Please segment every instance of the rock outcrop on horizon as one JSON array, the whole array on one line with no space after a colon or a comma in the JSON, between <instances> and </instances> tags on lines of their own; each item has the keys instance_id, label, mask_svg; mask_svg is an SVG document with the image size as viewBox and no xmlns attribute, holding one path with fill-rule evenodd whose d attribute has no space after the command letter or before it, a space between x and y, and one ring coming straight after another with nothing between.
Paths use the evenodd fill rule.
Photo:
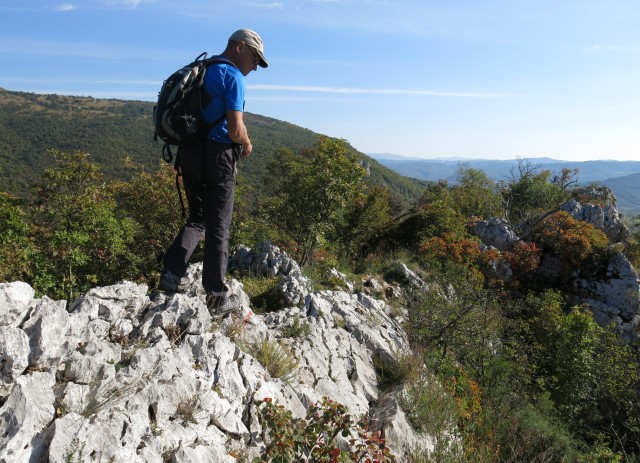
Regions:
<instances>
[{"instance_id":1,"label":"rock outcrop on horizon","mask_svg":"<svg viewBox=\"0 0 640 463\"><path fill-rule=\"evenodd\" d=\"M607 263L606 271L600 272L604 277L578 275L576 271L572 281L573 303L584 304L590 308L596 321L603 326L614 323L618 332L627 340L636 341L640 339L640 280L636 270L622 252L612 252ZM623 242L629 235L629 231L623 223L615 203L615 197L607 187L584 187L575 191L574 196L558 209L567 212L575 219L589 223L605 233L610 243ZM477 223L474 231L486 246L491 246L501 251L510 250L520 239L508 222L502 219L491 218ZM556 272L556 259L551 257L544 260L537 271L551 279Z\"/></svg>"},{"instance_id":2,"label":"rock outcrop on horizon","mask_svg":"<svg viewBox=\"0 0 640 463\"><path fill-rule=\"evenodd\" d=\"M201 263L189 267L187 289L181 294L147 296L148 287L124 281L112 286L94 288L72 303L34 297L34 289L22 282L0 283L0 398L0 462L71 462L82 461L123 462L223 462L248 461L260 454L265 437L256 412L256 402L269 397L288 408L296 418L304 416L310 404L327 398L345 405L353 417L370 416L371 430L381 430L399 462L414 448L432 449L432 439L412 430L392 394L383 395L378 386L375 363L392 368L399 353L409 348L407 338L385 301L363 293L339 291L311 291L310 283L299 273L299 266L276 248L267 246L254 252L245 247L238 257L252 265L263 262L265 274L280 274L291 283L280 287L290 300L301 302L273 313L254 314L241 284L232 279L229 286L242 297L243 311L221 320L212 320L204 304L200 281ZM251 353L263 342L292 355L297 365L286 377L275 377ZM305 327L303 336L295 333L294 327Z\"/></svg>"}]
</instances>

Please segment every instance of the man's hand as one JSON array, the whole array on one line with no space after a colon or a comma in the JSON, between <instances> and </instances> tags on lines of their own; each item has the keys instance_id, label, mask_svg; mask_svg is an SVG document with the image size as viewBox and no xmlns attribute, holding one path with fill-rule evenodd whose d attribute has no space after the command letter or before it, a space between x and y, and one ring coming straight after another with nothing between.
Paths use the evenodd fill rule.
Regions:
<instances>
[{"instance_id":1,"label":"man's hand","mask_svg":"<svg viewBox=\"0 0 640 463\"><path fill-rule=\"evenodd\" d=\"M249 143L245 145L243 145L242 155L241 153L241 158L245 158L250 155L250 154L252 151L252 145L249 141Z\"/></svg>"}]
</instances>

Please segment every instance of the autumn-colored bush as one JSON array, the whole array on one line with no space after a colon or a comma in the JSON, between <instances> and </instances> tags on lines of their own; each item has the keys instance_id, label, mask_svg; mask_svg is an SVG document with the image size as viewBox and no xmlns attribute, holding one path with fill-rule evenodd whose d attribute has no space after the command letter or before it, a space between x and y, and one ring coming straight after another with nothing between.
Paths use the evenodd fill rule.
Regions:
<instances>
[{"instance_id":1,"label":"autumn-colored bush","mask_svg":"<svg viewBox=\"0 0 640 463\"><path fill-rule=\"evenodd\" d=\"M447 260L458 264L471 264L481 255L480 245L477 240L467 238L457 239L450 233L444 233L444 234L426 239L419 245L419 250L423 258L427 260L434 259L440 261L443 265Z\"/></svg>"},{"instance_id":2,"label":"autumn-colored bush","mask_svg":"<svg viewBox=\"0 0 640 463\"><path fill-rule=\"evenodd\" d=\"M608 244L608 240L604 232L585 222L574 219L571 215L563 211L559 211L549 215L537 224L534 234L534 239L542 248L543 252L549 252L558 257L572 268L579 268L583 262L592 256L595 252L604 250Z\"/></svg>"},{"instance_id":3,"label":"autumn-colored bush","mask_svg":"<svg viewBox=\"0 0 640 463\"><path fill-rule=\"evenodd\" d=\"M514 280L518 280L524 276L536 270L540 263L541 251L535 243L523 241L517 241L510 251L504 251L503 256L509 265L513 273Z\"/></svg>"},{"instance_id":4,"label":"autumn-colored bush","mask_svg":"<svg viewBox=\"0 0 640 463\"><path fill-rule=\"evenodd\" d=\"M380 433L369 431L364 421L356 421L349 415L345 406L325 398L319 404L311 404L305 418L294 418L291 412L280 405L273 402L271 398L267 398L258 403L258 417L266 433L266 446L261 456L255 459L254 463L262 462L283 463L295 462L334 463L344 462L381 463L395 462L395 458L386 445ZM340 435L349 446L349 450L341 449L335 440Z\"/></svg>"}]
</instances>

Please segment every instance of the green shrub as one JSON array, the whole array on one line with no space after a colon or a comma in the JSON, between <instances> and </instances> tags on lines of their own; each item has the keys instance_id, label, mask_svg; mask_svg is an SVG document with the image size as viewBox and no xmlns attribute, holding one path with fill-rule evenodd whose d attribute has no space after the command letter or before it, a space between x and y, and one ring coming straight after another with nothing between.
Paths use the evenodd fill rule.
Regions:
<instances>
[{"instance_id":1,"label":"green shrub","mask_svg":"<svg viewBox=\"0 0 640 463\"><path fill-rule=\"evenodd\" d=\"M543 461L553 463L580 462L581 455L576 446L578 442L564 427L560 422L550 417L550 406L544 407L526 406L511 416L511 427L501 434L501 458L507 461Z\"/></svg>"},{"instance_id":2,"label":"green shrub","mask_svg":"<svg viewBox=\"0 0 640 463\"><path fill-rule=\"evenodd\" d=\"M293 319L292 324L288 326L283 329L282 334L285 338L289 338L306 337L310 332L310 326L308 322L302 322L300 316L296 315Z\"/></svg>"},{"instance_id":3,"label":"green shrub","mask_svg":"<svg viewBox=\"0 0 640 463\"><path fill-rule=\"evenodd\" d=\"M419 356L411 352L397 352L392 362L386 362L378 355L373 355L373 364L375 369L379 387L383 390L388 390L404 384L411 380L414 375L420 370L422 361Z\"/></svg>"},{"instance_id":4,"label":"green shrub","mask_svg":"<svg viewBox=\"0 0 640 463\"><path fill-rule=\"evenodd\" d=\"M290 381L294 378L296 369L299 363L299 361L290 349L276 340L267 338L262 339L249 344L247 348L248 352L263 366L272 377L281 379L286 382Z\"/></svg>"},{"instance_id":5,"label":"green shrub","mask_svg":"<svg viewBox=\"0 0 640 463\"><path fill-rule=\"evenodd\" d=\"M78 151L70 152L50 150L56 164L44 172L42 180L36 187L37 199L33 213L34 231L34 241L39 250L36 262L37 273L34 278L35 289L54 298L66 298L70 303L80 293L93 286L113 283L121 277L131 257L132 232L135 226L131 219L118 217L111 190L102 182L102 176L97 166L89 161L89 154Z\"/></svg>"},{"instance_id":6,"label":"green shrub","mask_svg":"<svg viewBox=\"0 0 640 463\"><path fill-rule=\"evenodd\" d=\"M400 405L414 429L434 437L436 441L436 446L447 447L450 443L450 438L456 427L461 415L455 400L445 389L434 375L422 369L422 371L407 382L398 397Z\"/></svg>"},{"instance_id":7,"label":"green shrub","mask_svg":"<svg viewBox=\"0 0 640 463\"><path fill-rule=\"evenodd\" d=\"M29 278L33 267L31 259L35 250L30 235L30 230L24 213L17 201L8 194L0 192L0 281L4 282L8 281L23 280Z\"/></svg>"}]
</instances>

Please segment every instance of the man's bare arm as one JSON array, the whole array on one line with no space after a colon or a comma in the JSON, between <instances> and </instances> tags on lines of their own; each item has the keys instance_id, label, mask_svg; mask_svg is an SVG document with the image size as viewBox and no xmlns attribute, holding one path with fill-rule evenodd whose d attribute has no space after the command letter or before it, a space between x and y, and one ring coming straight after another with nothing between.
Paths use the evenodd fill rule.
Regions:
<instances>
[{"instance_id":1,"label":"man's bare arm","mask_svg":"<svg viewBox=\"0 0 640 463\"><path fill-rule=\"evenodd\" d=\"M252 150L252 145L245 125L243 119L243 112L232 110L226 112L227 116L227 128L230 139L235 143L243 145L242 157L248 156Z\"/></svg>"}]
</instances>

